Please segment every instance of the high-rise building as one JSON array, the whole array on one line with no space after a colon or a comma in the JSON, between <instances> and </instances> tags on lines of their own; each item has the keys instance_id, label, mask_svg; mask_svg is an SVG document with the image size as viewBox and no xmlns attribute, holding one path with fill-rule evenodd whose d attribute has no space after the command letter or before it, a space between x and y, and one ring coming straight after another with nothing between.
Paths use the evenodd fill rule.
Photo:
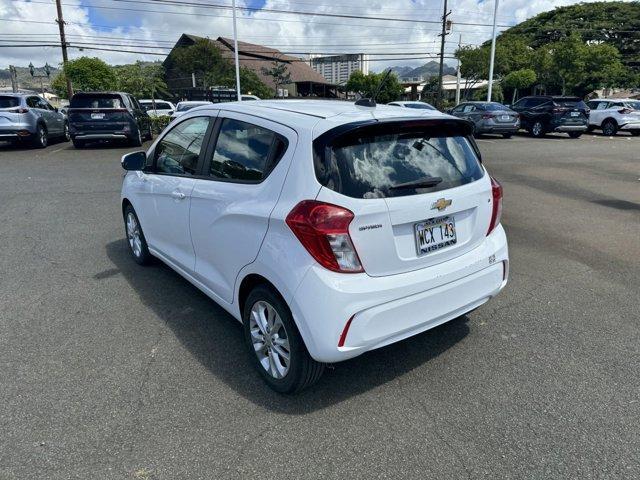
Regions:
<instances>
[{"instance_id":1,"label":"high-rise building","mask_svg":"<svg viewBox=\"0 0 640 480\"><path fill-rule=\"evenodd\" d=\"M347 82L351 74L355 71L360 71L366 74L369 72L369 59L367 54L349 54L333 56L321 56L312 54L309 61L310 65L315 71L319 73L331 84L343 84Z\"/></svg>"}]
</instances>

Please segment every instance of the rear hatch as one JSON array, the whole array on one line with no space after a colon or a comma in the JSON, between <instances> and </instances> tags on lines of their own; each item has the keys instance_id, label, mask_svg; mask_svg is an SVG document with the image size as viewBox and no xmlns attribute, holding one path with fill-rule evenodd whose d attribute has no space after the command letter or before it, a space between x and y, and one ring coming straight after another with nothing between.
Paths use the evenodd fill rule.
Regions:
<instances>
[{"instance_id":1,"label":"rear hatch","mask_svg":"<svg viewBox=\"0 0 640 480\"><path fill-rule=\"evenodd\" d=\"M108 93L97 93L93 94L77 94L73 96L68 113L69 121L73 128L85 132L111 132L122 131L129 128L132 118L123 101L120 95Z\"/></svg>"},{"instance_id":2,"label":"rear hatch","mask_svg":"<svg viewBox=\"0 0 640 480\"><path fill-rule=\"evenodd\" d=\"M586 125L588 122L588 107L579 97L553 97L553 107L552 111L553 117L553 122L562 125Z\"/></svg>"},{"instance_id":3,"label":"rear hatch","mask_svg":"<svg viewBox=\"0 0 640 480\"><path fill-rule=\"evenodd\" d=\"M480 244L486 236L492 213L491 181L480 163L477 148L471 136L470 123L460 120L416 120L389 121L356 127L340 133L331 130L314 141L315 174L323 186L316 200L338 205L353 211L354 218L349 226L349 234L366 273L372 276L392 275L440 264L464 254Z\"/></svg>"}]
</instances>

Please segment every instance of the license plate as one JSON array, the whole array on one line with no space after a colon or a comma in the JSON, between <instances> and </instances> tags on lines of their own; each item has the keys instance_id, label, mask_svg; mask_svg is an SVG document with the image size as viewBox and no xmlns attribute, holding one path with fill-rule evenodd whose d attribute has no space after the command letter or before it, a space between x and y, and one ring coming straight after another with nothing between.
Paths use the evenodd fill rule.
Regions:
<instances>
[{"instance_id":1,"label":"license plate","mask_svg":"<svg viewBox=\"0 0 640 480\"><path fill-rule=\"evenodd\" d=\"M455 221L454 216L445 216L431 219L415 224L414 229L418 256L425 255L431 252L456 244L457 240Z\"/></svg>"},{"instance_id":2,"label":"license plate","mask_svg":"<svg viewBox=\"0 0 640 480\"><path fill-rule=\"evenodd\" d=\"M501 118L503 120L509 120L510 118L510 116L508 115L502 115Z\"/></svg>"},{"instance_id":3,"label":"license plate","mask_svg":"<svg viewBox=\"0 0 640 480\"><path fill-rule=\"evenodd\" d=\"M104 119L105 115L104 113L91 113L91 119Z\"/></svg>"},{"instance_id":4,"label":"license plate","mask_svg":"<svg viewBox=\"0 0 640 480\"><path fill-rule=\"evenodd\" d=\"M570 112L570 116L573 117L577 117L579 116L579 112Z\"/></svg>"}]
</instances>

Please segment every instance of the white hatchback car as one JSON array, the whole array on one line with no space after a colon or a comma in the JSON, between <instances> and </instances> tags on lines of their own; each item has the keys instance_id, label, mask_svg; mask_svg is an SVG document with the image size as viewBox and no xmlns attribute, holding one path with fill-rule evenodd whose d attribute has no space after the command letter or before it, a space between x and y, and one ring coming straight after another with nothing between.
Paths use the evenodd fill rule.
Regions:
<instances>
[{"instance_id":1,"label":"white hatchback car","mask_svg":"<svg viewBox=\"0 0 640 480\"><path fill-rule=\"evenodd\" d=\"M167 127L148 151L125 154L121 164L126 171L121 198L127 238L134 260L142 265L157 256L214 300L244 325L245 340L258 370L273 390L293 393L316 382L327 363L338 362L423 332L475 309L500 292L507 282L509 260L506 236L501 224L502 188L484 169L468 122L437 112L382 106L368 108L341 101L281 100L218 104L190 110Z\"/></svg>"}]
</instances>

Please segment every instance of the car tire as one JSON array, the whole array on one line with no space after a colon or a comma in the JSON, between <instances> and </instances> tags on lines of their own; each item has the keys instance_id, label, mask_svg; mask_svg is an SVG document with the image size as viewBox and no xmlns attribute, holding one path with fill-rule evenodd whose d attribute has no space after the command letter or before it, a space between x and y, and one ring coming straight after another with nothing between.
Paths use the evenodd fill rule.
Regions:
<instances>
[{"instance_id":1,"label":"car tire","mask_svg":"<svg viewBox=\"0 0 640 480\"><path fill-rule=\"evenodd\" d=\"M615 136L617 132L618 128L617 124L614 120L608 119L609 120L605 120L602 124L602 129L603 135L608 136Z\"/></svg>"},{"instance_id":2,"label":"car tire","mask_svg":"<svg viewBox=\"0 0 640 480\"><path fill-rule=\"evenodd\" d=\"M568 132L569 137L575 139L580 138L583 132Z\"/></svg>"},{"instance_id":3,"label":"car tire","mask_svg":"<svg viewBox=\"0 0 640 480\"><path fill-rule=\"evenodd\" d=\"M69 126L67 122L66 121L63 128L63 132L62 139L64 142L68 142L70 139Z\"/></svg>"},{"instance_id":4,"label":"car tire","mask_svg":"<svg viewBox=\"0 0 640 480\"><path fill-rule=\"evenodd\" d=\"M640 136L640 130L630 130L630 134L633 136Z\"/></svg>"},{"instance_id":5,"label":"car tire","mask_svg":"<svg viewBox=\"0 0 640 480\"><path fill-rule=\"evenodd\" d=\"M324 365L312 359L296 326L289 308L280 295L267 285L258 285L249 293L243 307L243 324L245 341L253 364L269 387L280 393L296 393L316 383L324 371Z\"/></svg>"},{"instance_id":6,"label":"car tire","mask_svg":"<svg viewBox=\"0 0 640 480\"><path fill-rule=\"evenodd\" d=\"M84 148L86 144L84 140L72 138L72 142L75 148L79 149Z\"/></svg>"},{"instance_id":7,"label":"car tire","mask_svg":"<svg viewBox=\"0 0 640 480\"><path fill-rule=\"evenodd\" d=\"M541 121L537 121L532 124L531 129L530 131L532 136L536 138L540 138L544 136L546 132L545 132L543 123Z\"/></svg>"},{"instance_id":8,"label":"car tire","mask_svg":"<svg viewBox=\"0 0 640 480\"><path fill-rule=\"evenodd\" d=\"M33 146L36 148L46 148L48 144L48 134L46 128L41 124L39 124L36 129L36 133L33 139Z\"/></svg>"},{"instance_id":9,"label":"car tire","mask_svg":"<svg viewBox=\"0 0 640 480\"><path fill-rule=\"evenodd\" d=\"M135 261L140 265L146 265L150 263L152 259L143 231L136 213L133 207L130 204L125 207L124 212L125 233L127 238L127 243L129 247L129 250Z\"/></svg>"},{"instance_id":10,"label":"car tire","mask_svg":"<svg viewBox=\"0 0 640 480\"><path fill-rule=\"evenodd\" d=\"M503 138L508 139L512 138L513 134L511 133L504 133L506 134L502 134Z\"/></svg>"},{"instance_id":11,"label":"car tire","mask_svg":"<svg viewBox=\"0 0 640 480\"><path fill-rule=\"evenodd\" d=\"M143 142L141 129L139 128L138 127L136 135L130 139L130 142L131 146L138 147L142 146Z\"/></svg>"}]
</instances>

